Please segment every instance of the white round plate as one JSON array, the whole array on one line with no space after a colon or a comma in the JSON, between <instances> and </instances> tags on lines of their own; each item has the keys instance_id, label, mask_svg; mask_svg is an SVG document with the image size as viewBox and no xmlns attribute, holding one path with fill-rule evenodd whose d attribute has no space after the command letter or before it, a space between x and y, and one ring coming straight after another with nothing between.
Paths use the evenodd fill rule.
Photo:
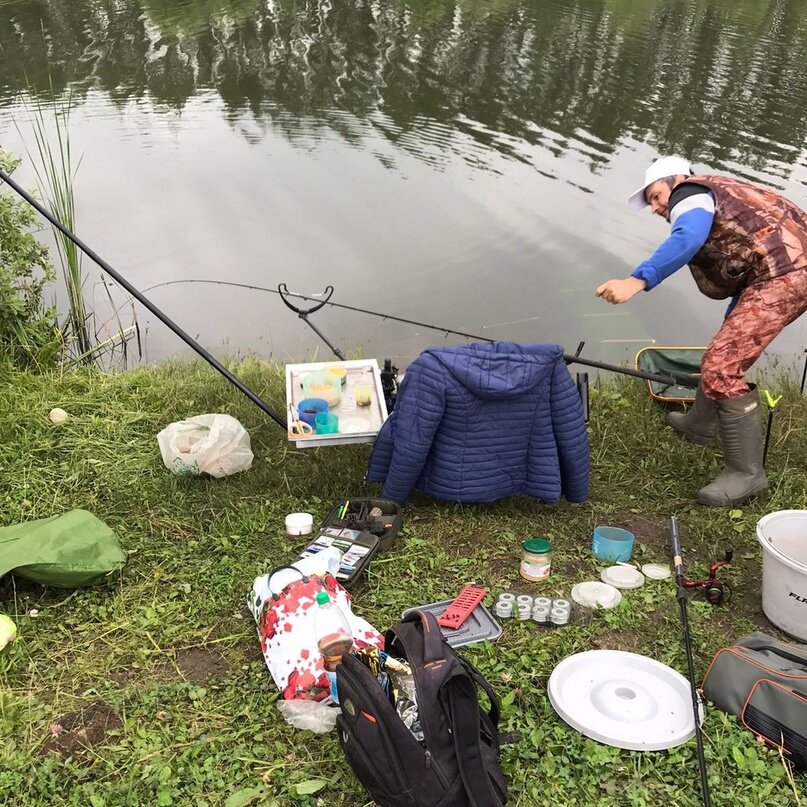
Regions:
<instances>
[{"instance_id":1,"label":"white round plate","mask_svg":"<svg viewBox=\"0 0 807 807\"><path fill-rule=\"evenodd\" d=\"M548 694L552 706L564 721L587 737L617 748L644 751L664 750L678 746L692 738L695 730L690 686L686 678L674 670L651 658L637 654L612 650L595 650L572 655L556 666L548 681Z\"/></svg>"},{"instance_id":2,"label":"white round plate","mask_svg":"<svg viewBox=\"0 0 807 807\"><path fill-rule=\"evenodd\" d=\"M662 564L649 563L643 565L641 568L642 573L647 577L659 580L669 578L671 575L671 571L669 567Z\"/></svg>"},{"instance_id":3,"label":"white round plate","mask_svg":"<svg viewBox=\"0 0 807 807\"><path fill-rule=\"evenodd\" d=\"M604 569L601 573L601 580L605 583L619 589L633 589L641 587L645 581L645 576L634 567L629 565L616 565Z\"/></svg>"},{"instance_id":4,"label":"white round plate","mask_svg":"<svg viewBox=\"0 0 807 807\"><path fill-rule=\"evenodd\" d=\"M621 602L622 596L621 592L611 585L597 581L587 581L575 585L571 591L571 596L574 601L588 608L613 608Z\"/></svg>"}]
</instances>

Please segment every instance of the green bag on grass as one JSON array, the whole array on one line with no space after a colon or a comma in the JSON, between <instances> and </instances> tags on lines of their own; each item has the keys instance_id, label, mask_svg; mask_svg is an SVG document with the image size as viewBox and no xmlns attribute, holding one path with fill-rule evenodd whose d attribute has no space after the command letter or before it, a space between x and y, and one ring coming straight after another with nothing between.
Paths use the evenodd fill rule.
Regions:
<instances>
[{"instance_id":1,"label":"green bag on grass","mask_svg":"<svg viewBox=\"0 0 807 807\"><path fill-rule=\"evenodd\" d=\"M0 577L12 571L15 575L43 585L66 588L73 588L97 585L118 573L126 562L126 558L113 531L103 522L87 511L77 509L61 515L0 528Z\"/></svg>"}]
</instances>

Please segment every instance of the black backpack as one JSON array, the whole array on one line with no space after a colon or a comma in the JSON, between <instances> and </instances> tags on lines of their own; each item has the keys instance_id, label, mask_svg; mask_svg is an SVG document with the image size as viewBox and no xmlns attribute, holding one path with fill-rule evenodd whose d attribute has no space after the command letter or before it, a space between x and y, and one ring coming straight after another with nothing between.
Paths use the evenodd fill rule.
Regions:
<instances>
[{"instance_id":1,"label":"black backpack","mask_svg":"<svg viewBox=\"0 0 807 807\"><path fill-rule=\"evenodd\" d=\"M424 735L424 744L418 742L400 718L388 697L368 668L352 655L345 656L336 673L341 712L337 719L339 742L353 771L379 807L501 807L507 800L506 781L499 765L498 702L490 685L470 663L462 658L444 641L435 617L428 612L414 611L385 635L386 652L395 657L405 659L411 666L416 687L419 716ZM480 709L477 697L477 686L485 692L490 703L489 712Z\"/></svg>"}]
</instances>

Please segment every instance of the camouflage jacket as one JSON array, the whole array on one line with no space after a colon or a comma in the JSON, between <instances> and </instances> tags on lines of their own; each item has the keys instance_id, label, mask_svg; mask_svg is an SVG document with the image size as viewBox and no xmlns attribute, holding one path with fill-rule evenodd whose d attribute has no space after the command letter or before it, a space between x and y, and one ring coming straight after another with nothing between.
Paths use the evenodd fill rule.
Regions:
<instances>
[{"instance_id":1,"label":"camouflage jacket","mask_svg":"<svg viewBox=\"0 0 807 807\"><path fill-rule=\"evenodd\" d=\"M708 187L715 199L715 216L708 240L688 264L701 292L712 299L722 299L732 296L748 285L754 285L796 270L807 268L807 213L777 193L749 182L722 176L696 175L684 181Z\"/></svg>"}]
</instances>

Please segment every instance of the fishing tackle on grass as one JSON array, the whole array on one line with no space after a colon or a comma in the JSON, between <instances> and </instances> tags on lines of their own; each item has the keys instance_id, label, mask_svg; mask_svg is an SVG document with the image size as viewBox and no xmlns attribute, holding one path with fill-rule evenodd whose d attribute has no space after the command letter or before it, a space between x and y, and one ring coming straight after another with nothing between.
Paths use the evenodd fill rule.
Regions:
<instances>
[{"instance_id":1,"label":"fishing tackle on grass","mask_svg":"<svg viewBox=\"0 0 807 807\"><path fill-rule=\"evenodd\" d=\"M702 796L704 807L711 807L711 803L701 725L701 700L698 693L695 675L692 645L687 612L687 589L682 557L677 519L672 515L671 520L671 546L677 586L676 597L679 603L691 694Z\"/></svg>"}]
</instances>

